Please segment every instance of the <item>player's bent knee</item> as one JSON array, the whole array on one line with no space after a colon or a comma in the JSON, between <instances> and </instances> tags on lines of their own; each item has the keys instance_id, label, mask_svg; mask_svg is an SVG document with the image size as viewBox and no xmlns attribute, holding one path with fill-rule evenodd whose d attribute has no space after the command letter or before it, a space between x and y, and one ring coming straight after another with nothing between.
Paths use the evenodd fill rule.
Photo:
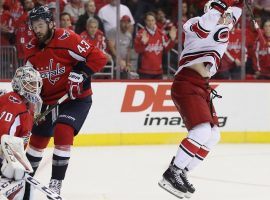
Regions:
<instances>
[{"instance_id":1,"label":"player's bent knee","mask_svg":"<svg viewBox=\"0 0 270 200\"><path fill-rule=\"evenodd\" d=\"M212 133L211 136L207 142L206 142L205 146L209 148L210 149L216 145L220 140L221 137L219 128L215 125L216 126L212 127L212 131L211 129Z\"/></svg>"},{"instance_id":2,"label":"player's bent knee","mask_svg":"<svg viewBox=\"0 0 270 200\"><path fill-rule=\"evenodd\" d=\"M33 148L41 150L46 148L50 140L50 137L45 137L37 135L32 135L30 139L30 143L29 141L30 146L34 147Z\"/></svg>"},{"instance_id":3,"label":"player's bent knee","mask_svg":"<svg viewBox=\"0 0 270 200\"><path fill-rule=\"evenodd\" d=\"M69 125L60 123L57 123L55 127L54 134L54 144L57 145L73 145L74 133L74 128Z\"/></svg>"},{"instance_id":4,"label":"player's bent knee","mask_svg":"<svg viewBox=\"0 0 270 200\"><path fill-rule=\"evenodd\" d=\"M189 129L188 138L189 138L195 141L201 145L203 145L210 139L211 133L211 127L210 123L202 123L194 127L190 130Z\"/></svg>"}]
</instances>

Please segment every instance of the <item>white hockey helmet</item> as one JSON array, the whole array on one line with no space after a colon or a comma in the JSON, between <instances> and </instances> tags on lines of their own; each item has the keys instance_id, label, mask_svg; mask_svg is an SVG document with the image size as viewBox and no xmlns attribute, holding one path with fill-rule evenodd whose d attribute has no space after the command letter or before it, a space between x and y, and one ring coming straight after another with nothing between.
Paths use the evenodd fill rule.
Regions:
<instances>
[{"instance_id":1,"label":"white hockey helmet","mask_svg":"<svg viewBox=\"0 0 270 200\"><path fill-rule=\"evenodd\" d=\"M43 102L42 101L40 95L41 90L43 83L39 72L34 69L33 67L29 66L22 66L17 69L14 76L12 80L12 86L13 90L22 96L26 99L31 103L35 104Z\"/></svg>"}]
</instances>

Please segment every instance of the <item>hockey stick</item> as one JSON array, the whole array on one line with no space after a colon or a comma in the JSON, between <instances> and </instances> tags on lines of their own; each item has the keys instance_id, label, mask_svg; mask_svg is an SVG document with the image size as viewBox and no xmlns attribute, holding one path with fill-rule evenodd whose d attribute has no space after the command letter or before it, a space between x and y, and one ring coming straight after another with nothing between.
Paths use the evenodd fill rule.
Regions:
<instances>
[{"instance_id":1,"label":"hockey stick","mask_svg":"<svg viewBox=\"0 0 270 200\"><path fill-rule=\"evenodd\" d=\"M263 35L263 34L256 20L253 12L250 6L247 1L248 0L244 0L245 4L250 15L253 23L254 24L254 28L255 28L258 34L260 39L263 43L263 45L267 45L267 43L264 36Z\"/></svg>"},{"instance_id":2,"label":"hockey stick","mask_svg":"<svg viewBox=\"0 0 270 200\"><path fill-rule=\"evenodd\" d=\"M23 179L35 188L42 192L43 193L48 196L53 200L64 200L61 196L54 192L49 188L46 186L42 184L37 180L35 179L26 172L28 171L30 171L27 166L27 165L23 159L22 159L21 155L14 150L13 149L6 141L4 144L4 147L2 144L3 151L6 151L11 158L13 157L15 160L15 158L25 167L26 171Z\"/></svg>"},{"instance_id":3,"label":"hockey stick","mask_svg":"<svg viewBox=\"0 0 270 200\"><path fill-rule=\"evenodd\" d=\"M55 108L63 102L69 97L68 94L66 94L58 100L57 103L51 106L45 111L39 115L35 118L34 123L37 123L38 122L47 115Z\"/></svg>"},{"instance_id":4,"label":"hockey stick","mask_svg":"<svg viewBox=\"0 0 270 200\"><path fill-rule=\"evenodd\" d=\"M63 198L59 195L54 192L49 188L41 183L37 180L28 174L25 174L24 179L27 182L32 186L40 191L51 198L53 200L64 200L64 198Z\"/></svg>"}]
</instances>

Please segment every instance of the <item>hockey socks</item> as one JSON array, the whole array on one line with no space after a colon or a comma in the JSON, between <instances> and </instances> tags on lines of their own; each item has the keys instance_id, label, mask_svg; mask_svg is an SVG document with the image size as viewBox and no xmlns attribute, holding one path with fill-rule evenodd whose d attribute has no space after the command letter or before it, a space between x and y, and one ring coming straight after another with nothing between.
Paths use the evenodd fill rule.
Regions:
<instances>
[{"instance_id":1,"label":"hockey socks","mask_svg":"<svg viewBox=\"0 0 270 200\"><path fill-rule=\"evenodd\" d=\"M205 159L209 152L209 149L207 147L203 146L201 146L201 147L198 152L197 152L195 156L191 161L186 167L188 170L189 171L193 170L196 167Z\"/></svg>"},{"instance_id":2,"label":"hockey socks","mask_svg":"<svg viewBox=\"0 0 270 200\"><path fill-rule=\"evenodd\" d=\"M31 175L33 176L35 173L37 169L38 168L40 163L42 159L43 154L43 150L40 151L36 150L30 146L27 150L26 155L28 159L31 164L32 167L34 171Z\"/></svg>"},{"instance_id":3,"label":"hockey socks","mask_svg":"<svg viewBox=\"0 0 270 200\"><path fill-rule=\"evenodd\" d=\"M69 161L70 157L70 150L68 151L60 150L55 148L54 151L53 155L52 170L52 179L60 180L64 180L65 176Z\"/></svg>"},{"instance_id":4,"label":"hockey socks","mask_svg":"<svg viewBox=\"0 0 270 200\"><path fill-rule=\"evenodd\" d=\"M195 156L199 150L201 146L200 144L199 144L195 141L189 138L185 138L181 143L178 150L176 155L175 157L174 164L181 169L184 169L191 161Z\"/></svg>"},{"instance_id":5,"label":"hockey socks","mask_svg":"<svg viewBox=\"0 0 270 200\"><path fill-rule=\"evenodd\" d=\"M41 151L39 151L30 146L29 146L28 150L27 148L26 156L28 159L34 171L33 172L31 175L32 177L36 172L37 168L38 168L40 163L42 159L43 154L43 150ZM23 200L30 200L32 196L32 194L29 183L26 183L25 187L25 191L24 195Z\"/></svg>"}]
</instances>

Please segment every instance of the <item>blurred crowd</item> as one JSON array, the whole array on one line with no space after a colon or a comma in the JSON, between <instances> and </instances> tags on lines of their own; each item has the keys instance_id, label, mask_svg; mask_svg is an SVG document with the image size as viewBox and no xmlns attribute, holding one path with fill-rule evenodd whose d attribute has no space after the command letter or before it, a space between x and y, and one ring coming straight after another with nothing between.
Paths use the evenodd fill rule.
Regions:
<instances>
[{"instance_id":1,"label":"blurred crowd","mask_svg":"<svg viewBox=\"0 0 270 200\"><path fill-rule=\"evenodd\" d=\"M15 46L17 50L17 57L20 64L23 64L24 56L24 48L34 35L28 25L28 13L33 8L42 5L48 5L54 14L56 23L58 21L60 27L74 31L91 44L96 46L106 53L109 61L114 66L113 68L121 71L120 75L122 79L138 78L143 79L164 79L168 78L170 73L172 74L177 67L177 55L173 49L177 50L178 44L178 0L121 0L120 13L119 52L116 48L117 43L116 38L117 33L116 10L116 0L59 0L59 4L54 0L0 0L0 46ZM231 31L230 36L228 49L223 58L219 72L215 75L214 79L236 80L243 79L270 79L270 0L252 0L252 8L258 23L263 33L263 38L260 38L249 15L247 15L246 26L242 32L241 19L235 28ZM192 17L203 14L204 5L208 0L183 0L182 9L182 24ZM118 52L120 59L116 66L116 56ZM245 46L243 46L243 33L246 38ZM243 78L243 68L240 66L245 66ZM240 51L244 49L244 54Z\"/></svg>"}]
</instances>

